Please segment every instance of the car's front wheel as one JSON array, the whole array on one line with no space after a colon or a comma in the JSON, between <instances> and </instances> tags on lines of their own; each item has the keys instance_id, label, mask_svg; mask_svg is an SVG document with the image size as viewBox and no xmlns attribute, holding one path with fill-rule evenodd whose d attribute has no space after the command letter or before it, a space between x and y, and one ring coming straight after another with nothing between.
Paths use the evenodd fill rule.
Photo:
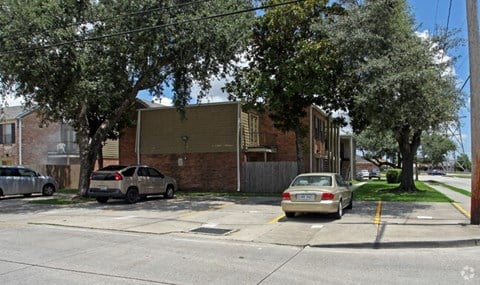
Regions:
<instances>
[{"instance_id":1,"label":"car's front wheel","mask_svg":"<svg viewBox=\"0 0 480 285\"><path fill-rule=\"evenodd\" d=\"M136 203L139 199L140 198L138 190L134 188L132 188L127 191L126 197L125 199L127 203L132 204Z\"/></svg>"},{"instance_id":2,"label":"car's front wheel","mask_svg":"<svg viewBox=\"0 0 480 285\"><path fill-rule=\"evenodd\" d=\"M48 184L44 186L42 190L42 194L45 196L51 196L53 195L55 191L55 187L51 184Z\"/></svg>"},{"instance_id":3,"label":"car's front wheel","mask_svg":"<svg viewBox=\"0 0 480 285\"><path fill-rule=\"evenodd\" d=\"M171 186L168 186L164 195L164 198L168 199L172 199L174 196L174 187L170 185Z\"/></svg>"}]
</instances>

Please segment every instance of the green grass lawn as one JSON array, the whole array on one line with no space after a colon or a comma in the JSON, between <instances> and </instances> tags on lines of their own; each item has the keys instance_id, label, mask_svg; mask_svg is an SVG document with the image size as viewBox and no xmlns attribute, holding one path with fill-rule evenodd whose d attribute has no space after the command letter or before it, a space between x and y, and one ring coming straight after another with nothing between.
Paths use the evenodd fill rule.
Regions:
<instances>
[{"instance_id":1,"label":"green grass lawn","mask_svg":"<svg viewBox=\"0 0 480 285\"><path fill-rule=\"evenodd\" d=\"M394 190L400 185L398 184L389 184L385 180L381 181L370 181L358 187L354 193L355 200L360 201L376 201L380 200L385 201L410 202L451 202L454 201L450 199L443 194L435 190L422 182L416 181L415 184L418 190L415 192L399 192Z\"/></svg>"}]
</instances>

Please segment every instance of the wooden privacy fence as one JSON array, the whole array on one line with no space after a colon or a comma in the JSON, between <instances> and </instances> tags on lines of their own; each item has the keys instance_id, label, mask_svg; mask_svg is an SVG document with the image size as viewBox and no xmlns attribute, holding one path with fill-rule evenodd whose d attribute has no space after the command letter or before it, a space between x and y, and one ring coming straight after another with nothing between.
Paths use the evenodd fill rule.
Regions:
<instances>
[{"instance_id":1,"label":"wooden privacy fence","mask_svg":"<svg viewBox=\"0 0 480 285\"><path fill-rule=\"evenodd\" d=\"M80 169L80 165L49 165L40 164L36 165L28 165L33 169L39 172L44 175L48 175L53 177L57 180L60 189L65 188L74 189L78 188L79 177Z\"/></svg>"},{"instance_id":2,"label":"wooden privacy fence","mask_svg":"<svg viewBox=\"0 0 480 285\"><path fill-rule=\"evenodd\" d=\"M243 183L242 191L249 192L268 192L270 193L281 192L286 189L292 180L297 174L297 162L284 161L282 162L246 162L243 164L242 179Z\"/></svg>"}]
</instances>

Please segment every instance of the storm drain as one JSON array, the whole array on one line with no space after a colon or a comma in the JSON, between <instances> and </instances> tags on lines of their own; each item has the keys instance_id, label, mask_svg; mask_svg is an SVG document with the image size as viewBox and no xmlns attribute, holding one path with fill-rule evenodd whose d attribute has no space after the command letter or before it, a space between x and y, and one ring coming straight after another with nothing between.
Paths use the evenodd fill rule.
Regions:
<instances>
[{"instance_id":1,"label":"storm drain","mask_svg":"<svg viewBox=\"0 0 480 285\"><path fill-rule=\"evenodd\" d=\"M210 227L200 227L190 231L190 232L197 233L207 234L218 235L226 235L234 231L233 230L233 229L212 228Z\"/></svg>"}]
</instances>

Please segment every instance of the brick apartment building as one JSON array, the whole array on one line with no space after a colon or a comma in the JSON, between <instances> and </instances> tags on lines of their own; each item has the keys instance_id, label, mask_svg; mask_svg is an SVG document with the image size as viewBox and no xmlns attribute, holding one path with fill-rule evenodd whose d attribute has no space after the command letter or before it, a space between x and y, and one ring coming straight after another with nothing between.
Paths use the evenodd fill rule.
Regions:
<instances>
[{"instance_id":1,"label":"brick apartment building","mask_svg":"<svg viewBox=\"0 0 480 285\"><path fill-rule=\"evenodd\" d=\"M67 124L59 122L54 122L42 123L42 120L35 108L27 110L22 106L3 107L0 112L0 165L24 165L44 174L50 175L56 178L61 187L75 188L78 186L79 166L79 149L77 144L74 130ZM105 164L114 164L118 163L118 141L109 141L104 148L104 152Z\"/></svg>"},{"instance_id":2,"label":"brick apartment building","mask_svg":"<svg viewBox=\"0 0 480 285\"><path fill-rule=\"evenodd\" d=\"M195 105L186 107L186 116L183 120L175 107L139 109L136 127L123 130L120 137L119 160L121 164L147 164L158 168L167 175L176 178L181 190L224 191L252 191L252 187L245 183L254 175L256 180L261 182L269 181L273 184L281 182L274 187L268 183L258 186L279 191L296 175L296 154L295 137L293 132L284 133L275 128L267 114L243 110L241 104L236 102ZM312 172L326 171L339 173L343 169L346 175L350 175L352 146L342 144L338 127L334 126L329 117L317 107L308 108L305 123L310 128L305 144L305 170ZM269 167L268 175L258 171L248 172L248 165ZM351 144L351 139L347 138L344 143Z\"/></svg>"}]
</instances>

